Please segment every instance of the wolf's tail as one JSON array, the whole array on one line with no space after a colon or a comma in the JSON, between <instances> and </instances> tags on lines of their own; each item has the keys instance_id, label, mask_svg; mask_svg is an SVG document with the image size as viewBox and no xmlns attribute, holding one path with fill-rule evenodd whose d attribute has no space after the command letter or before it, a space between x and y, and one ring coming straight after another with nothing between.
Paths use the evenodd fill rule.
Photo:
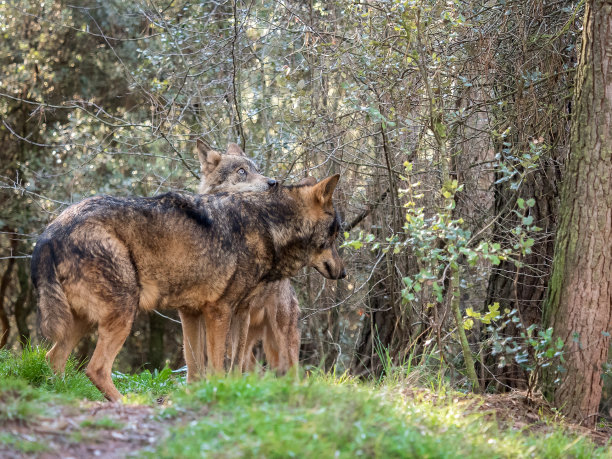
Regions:
<instances>
[{"instance_id":1,"label":"wolf's tail","mask_svg":"<svg viewBox=\"0 0 612 459\"><path fill-rule=\"evenodd\" d=\"M38 295L39 326L44 336L53 342L57 342L63 337L73 321L73 317L70 305L57 276L55 259L52 244L47 240L39 240L32 255L31 266L32 279Z\"/></svg>"}]
</instances>

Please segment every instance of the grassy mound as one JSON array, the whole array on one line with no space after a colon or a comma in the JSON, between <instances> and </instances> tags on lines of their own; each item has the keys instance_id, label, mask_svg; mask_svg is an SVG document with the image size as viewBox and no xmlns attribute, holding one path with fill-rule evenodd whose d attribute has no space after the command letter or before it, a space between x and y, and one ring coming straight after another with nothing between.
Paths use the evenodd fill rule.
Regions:
<instances>
[{"instance_id":1,"label":"grassy mound","mask_svg":"<svg viewBox=\"0 0 612 459\"><path fill-rule=\"evenodd\" d=\"M373 384L327 374L278 378L271 375L253 375L218 377L185 386L183 378L166 369L159 372L144 372L134 375L115 374L115 382L133 408L144 407L156 414L148 418L154 431L166 433L157 435L155 444L139 451L140 456L173 458L206 457L313 457L317 458L346 457L572 457L580 458L611 457L608 448L599 448L586 438L569 433L554 424L536 432L500 428L492 413L475 410L480 398L456 397L447 389L436 392L434 397L420 397L399 377ZM0 352L0 427L20 423L22 427L0 437L0 452L15 450L24 436L24 425L36 425L36 418L51 410L56 417L70 417L82 399L101 400L101 395L71 360L64 376L54 376L44 359L45 349L34 348L17 355L4 351ZM109 418L97 419L82 407L76 414L81 429L98 430L111 429L130 421L130 414L120 407L107 410ZM59 453L73 454L81 446L72 441ZM133 440L125 430L121 435L128 448ZM71 411L61 407L71 405ZM540 423L551 423L543 418Z\"/></svg>"}]
</instances>

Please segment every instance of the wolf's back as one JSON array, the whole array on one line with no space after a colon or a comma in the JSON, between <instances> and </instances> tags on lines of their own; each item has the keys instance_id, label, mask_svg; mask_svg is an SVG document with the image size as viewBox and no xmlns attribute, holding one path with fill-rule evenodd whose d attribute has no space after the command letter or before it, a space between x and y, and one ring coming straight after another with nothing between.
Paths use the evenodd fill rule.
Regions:
<instances>
[{"instance_id":1,"label":"wolf's back","mask_svg":"<svg viewBox=\"0 0 612 459\"><path fill-rule=\"evenodd\" d=\"M45 337L53 341L57 341L62 337L73 320L69 303L57 276L55 259L52 242L43 236L38 241L33 252L31 263L31 275L38 297L38 306L41 331Z\"/></svg>"}]
</instances>

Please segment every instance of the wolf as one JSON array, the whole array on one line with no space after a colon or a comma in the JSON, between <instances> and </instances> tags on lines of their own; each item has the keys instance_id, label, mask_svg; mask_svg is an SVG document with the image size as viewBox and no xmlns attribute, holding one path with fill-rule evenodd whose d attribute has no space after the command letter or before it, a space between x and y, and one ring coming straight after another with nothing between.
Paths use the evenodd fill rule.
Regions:
<instances>
[{"instance_id":1,"label":"wolf","mask_svg":"<svg viewBox=\"0 0 612 459\"><path fill-rule=\"evenodd\" d=\"M210 372L223 372L244 363L252 296L267 284L293 276L304 266L312 266L328 279L341 279L347 275L334 244L341 225L332 199L340 175L333 175L313 185L282 186L276 183L266 191L208 195L194 195L172 192L153 197L118 198L107 196L90 197L67 208L46 228L37 241L31 260L32 280L37 291L41 330L53 345L47 356L55 372L63 373L68 355L83 335L96 326L99 339L85 373L108 400L117 401L122 397L111 380L112 365L130 331L136 311L168 307L179 309L182 317L189 317L182 329L194 349L191 367L202 368L205 360ZM203 321L205 328L205 344L199 331Z\"/></svg>"},{"instance_id":2,"label":"wolf","mask_svg":"<svg viewBox=\"0 0 612 459\"><path fill-rule=\"evenodd\" d=\"M269 283L251 298L250 311L250 321L245 358L241 368L246 371L252 371L256 364L252 349L259 341L263 341L264 350L269 366L281 374L298 365L301 336L298 325L299 315L299 305L296 293L288 278L277 282ZM237 144L229 144L225 155L211 149L206 143L197 140L197 152L201 166L201 180L198 190L199 194L211 194L223 192L255 191L255 185L249 186L248 182L238 180L237 172L240 168L253 167L251 162ZM298 184L316 185L316 179L307 176ZM190 352L191 347L190 343L184 343L185 353ZM187 378L190 382L198 376L188 373Z\"/></svg>"}]
</instances>

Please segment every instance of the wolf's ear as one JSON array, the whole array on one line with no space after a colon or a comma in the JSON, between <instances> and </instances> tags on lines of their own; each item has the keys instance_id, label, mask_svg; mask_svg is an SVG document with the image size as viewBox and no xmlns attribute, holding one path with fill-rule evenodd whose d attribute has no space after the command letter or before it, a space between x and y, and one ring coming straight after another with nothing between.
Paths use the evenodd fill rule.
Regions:
<instances>
[{"instance_id":1,"label":"wolf's ear","mask_svg":"<svg viewBox=\"0 0 612 459\"><path fill-rule=\"evenodd\" d=\"M297 181L297 185L312 186L316 185L317 182L315 178L311 176L310 176L302 178L298 183Z\"/></svg>"},{"instance_id":2,"label":"wolf's ear","mask_svg":"<svg viewBox=\"0 0 612 459\"><path fill-rule=\"evenodd\" d=\"M245 156L246 156L244 152L242 150L237 144L233 143L229 143L228 145L226 154L228 155Z\"/></svg>"},{"instance_id":3,"label":"wolf's ear","mask_svg":"<svg viewBox=\"0 0 612 459\"><path fill-rule=\"evenodd\" d=\"M198 156L201 167L201 171L203 175L210 174L216 168L221 160L221 154L218 152L212 149L204 142L199 139L196 141Z\"/></svg>"},{"instance_id":4,"label":"wolf's ear","mask_svg":"<svg viewBox=\"0 0 612 459\"><path fill-rule=\"evenodd\" d=\"M332 176L322 180L316 184L313 188L313 192L316 199L320 205L324 206L331 203L332 196L337 184L340 177L339 173Z\"/></svg>"}]
</instances>

